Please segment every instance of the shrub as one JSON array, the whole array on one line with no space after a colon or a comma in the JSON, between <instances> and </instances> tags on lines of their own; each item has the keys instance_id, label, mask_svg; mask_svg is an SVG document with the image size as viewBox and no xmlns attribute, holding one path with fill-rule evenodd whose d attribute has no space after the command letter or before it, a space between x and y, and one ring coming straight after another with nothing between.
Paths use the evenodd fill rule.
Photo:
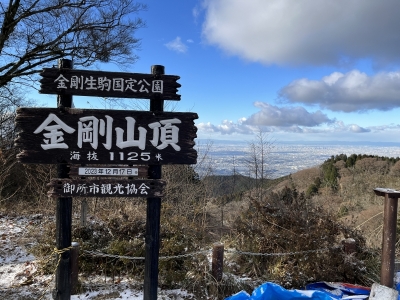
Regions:
<instances>
[{"instance_id":1,"label":"shrub","mask_svg":"<svg viewBox=\"0 0 400 300\"><path fill-rule=\"evenodd\" d=\"M376 253L372 252L366 248L365 241L360 233L345 226L338 221L335 215L328 213L318 206L314 206L300 194L286 187L282 193L272 193L262 201L252 199L252 208L243 212L237 219L234 225L234 229L239 238L236 239L235 247L243 251L267 254L263 256L250 256L242 255L237 258L237 262L241 267L240 272L267 280L276 282L287 288L300 288L313 281L335 281L355 283L363 283L367 280L366 261L372 257L376 258ZM349 237L355 239L357 243L357 251L354 256L346 255L342 250L341 239ZM288 253L288 255L272 255L275 253ZM297 254L292 253L298 251L303 253Z\"/></svg>"}]
</instances>

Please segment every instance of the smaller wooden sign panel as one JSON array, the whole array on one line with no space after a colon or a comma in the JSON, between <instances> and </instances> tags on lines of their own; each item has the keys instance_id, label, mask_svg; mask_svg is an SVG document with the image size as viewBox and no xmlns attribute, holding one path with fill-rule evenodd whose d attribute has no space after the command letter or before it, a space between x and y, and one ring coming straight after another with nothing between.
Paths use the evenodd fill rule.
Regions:
<instances>
[{"instance_id":1,"label":"smaller wooden sign panel","mask_svg":"<svg viewBox=\"0 0 400 300\"><path fill-rule=\"evenodd\" d=\"M40 81L41 85L39 92L43 94L75 95L88 96L149 99L156 97L166 100L180 100L181 96L177 94L177 89L182 86L176 81L181 77L173 75L160 75L136 73L106 72L102 71L81 70L50 68L46 68L39 74L43 77Z\"/></svg>"},{"instance_id":2,"label":"smaller wooden sign panel","mask_svg":"<svg viewBox=\"0 0 400 300\"><path fill-rule=\"evenodd\" d=\"M110 179L93 180L83 179L64 179L56 178L51 180L51 182L47 185L51 188L47 195L54 197L148 197L162 197L165 185L165 181L161 180L156 180L146 179L148 180Z\"/></svg>"}]
</instances>

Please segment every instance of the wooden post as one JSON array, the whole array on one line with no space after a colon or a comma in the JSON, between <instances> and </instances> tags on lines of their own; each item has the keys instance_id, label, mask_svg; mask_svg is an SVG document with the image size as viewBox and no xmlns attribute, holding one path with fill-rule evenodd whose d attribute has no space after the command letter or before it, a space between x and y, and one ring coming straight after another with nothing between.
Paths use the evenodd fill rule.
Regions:
<instances>
[{"instance_id":1,"label":"wooden post","mask_svg":"<svg viewBox=\"0 0 400 300\"><path fill-rule=\"evenodd\" d=\"M383 196L385 197L384 204L384 222L383 226L382 249L381 273L381 277L380 284L393 289L394 281L395 255L396 234L398 199L400 196L400 191L398 191L391 189L376 188L374 191L376 195Z\"/></svg>"},{"instance_id":2,"label":"wooden post","mask_svg":"<svg viewBox=\"0 0 400 300\"><path fill-rule=\"evenodd\" d=\"M222 279L223 273L223 269L224 249L224 244L218 242L213 244L212 265L212 275L217 282L221 281Z\"/></svg>"},{"instance_id":3,"label":"wooden post","mask_svg":"<svg viewBox=\"0 0 400 300\"><path fill-rule=\"evenodd\" d=\"M146 230L145 245L146 249L145 258L144 299L145 300L157 300L158 280L158 271L159 249L160 242L159 240L160 222L161 202L161 198L157 197L147 198ZM162 112L164 109L164 100L161 98L156 96L150 100L150 111L153 112L157 111ZM150 165L148 171L149 179L161 179L162 170L161 165ZM151 69L152 74L157 75L161 75L165 74L164 66L158 65L153 65Z\"/></svg>"},{"instance_id":4,"label":"wooden post","mask_svg":"<svg viewBox=\"0 0 400 300\"><path fill-rule=\"evenodd\" d=\"M78 266L79 250L79 243L77 242L72 242L71 245L72 247L70 255L71 267L71 294L73 295L77 294L78 290L78 274L79 270Z\"/></svg>"},{"instance_id":5,"label":"wooden post","mask_svg":"<svg viewBox=\"0 0 400 300\"><path fill-rule=\"evenodd\" d=\"M57 197L56 216L56 248L59 250L63 250L71 246L72 216L72 197ZM70 251L68 250L58 255L59 256L59 263L57 267L56 274L55 290L53 292L53 298L57 300L69 300L71 295L71 288L70 284L71 276ZM58 95L57 104L58 108L61 110L66 107L72 107L72 95ZM68 178L69 169L67 163L61 162L57 165L58 178ZM72 69L72 60L60 59L58 65L59 69L63 68Z\"/></svg>"}]
</instances>

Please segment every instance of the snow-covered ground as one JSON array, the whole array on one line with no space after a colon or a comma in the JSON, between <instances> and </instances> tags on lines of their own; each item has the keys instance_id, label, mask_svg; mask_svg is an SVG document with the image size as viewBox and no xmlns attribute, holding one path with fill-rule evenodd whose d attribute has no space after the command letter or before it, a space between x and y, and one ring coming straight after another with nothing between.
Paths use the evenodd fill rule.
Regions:
<instances>
[{"instance_id":1,"label":"snow-covered ground","mask_svg":"<svg viewBox=\"0 0 400 300\"><path fill-rule=\"evenodd\" d=\"M39 275L37 271L37 262L34 256L28 253L27 249L35 243L35 239L29 236L31 226L37 227L42 221L43 215L22 216L9 216L0 214L0 299L24 300L33 299L53 299L52 292L55 287L54 279L54 275ZM92 277L82 282L85 292L81 294L71 296L71 300L86 299L119 299L143 299L143 292L139 287L143 284L126 279L121 280L118 284L111 283L112 278L97 277ZM194 299L193 295L183 290L159 290L158 295L158 299Z\"/></svg>"},{"instance_id":2,"label":"snow-covered ground","mask_svg":"<svg viewBox=\"0 0 400 300\"><path fill-rule=\"evenodd\" d=\"M28 216L15 216L5 215L0 213L0 299L10 300L53 299L52 293L55 287L54 275L41 275L38 271L38 263L33 255L28 252L29 248L36 243L33 233L40 234L40 228L47 218L39 214ZM119 300L124 299L128 300L143 299L143 282L134 281L133 279L122 277L118 279L117 284L111 277L97 276L94 275L89 277L80 277L83 292L79 294L71 296L71 300L85 299L100 300ZM197 298L192 294L182 289L170 290L158 290L158 299L169 300L167 299L184 300ZM231 282L235 282L234 286L242 286L242 283L252 279L244 277L244 275L240 277L229 274ZM230 256L228 252L226 263L230 265L229 258ZM399 281L400 276L396 280L397 284ZM223 273L224 277L229 275Z\"/></svg>"}]
</instances>

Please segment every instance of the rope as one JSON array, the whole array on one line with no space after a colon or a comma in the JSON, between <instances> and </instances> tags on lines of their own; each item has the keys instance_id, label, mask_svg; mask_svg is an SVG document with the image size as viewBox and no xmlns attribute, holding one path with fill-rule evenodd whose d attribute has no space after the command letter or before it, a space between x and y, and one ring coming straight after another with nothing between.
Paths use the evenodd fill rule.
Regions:
<instances>
[{"instance_id":1,"label":"rope","mask_svg":"<svg viewBox=\"0 0 400 300\"><path fill-rule=\"evenodd\" d=\"M256 253L237 250L233 250L229 249L223 251L229 253L234 253L242 255L263 256L285 256L303 254L323 252L329 251L331 248L321 248L323 249L310 250L282 253ZM101 257L105 257L117 259L140 260L145 260L145 257L135 257L116 255L93 251L83 250L84 254ZM160 256L158 260L163 260L176 259L185 258L195 256L201 254L206 254L212 252L212 250L204 250L191 253L172 256Z\"/></svg>"},{"instance_id":2,"label":"rope","mask_svg":"<svg viewBox=\"0 0 400 300\"><path fill-rule=\"evenodd\" d=\"M145 257L136 257L124 256L108 254L100 252L84 250L83 252L86 254L93 256L105 257L118 259L139 260L145 260ZM178 255L172 256L161 256L160 255L159 260L163 260L176 259L189 257L207 253L211 252L211 250L202 250L204 251L200 251L192 253Z\"/></svg>"},{"instance_id":3,"label":"rope","mask_svg":"<svg viewBox=\"0 0 400 300\"><path fill-rule=\"evenodd\" d=\"M248 252L237 250L225 250L226 252L231 253L235 253L243 255L262 256L286 256L302 254L315 253L321 252L325 252L330 250L330 248L323 248L321 249L311 250L299 251L295 252L279 253L258 253Z\"/></svg>"},{"instance_id":4,"label":"rope","mask_svg":"<svg viewBox=\"0 0 400 300\"><path fill-rule=\"evenodd\" d=\"M333 248L322 248L322 249L299 251L295 252L279 253L258 253L243 251L232 249L227 249L223 251L229 253L234 253L242 255L263 256L285 256L303 254L323 252L331 250ZM84 250L83 255L87 255L119 259L138 260L145 260L145 257L136 257L124 256L108 254L100 252ZM170 256L160 256L159 260L179 259L183 258L192 257L201 254L208 254L212 252L212 250L202 250L196 252L178 255ZM61 261L61 257L63 253L69 251L74 247L70 246L69 247L61 249L54 248L53 252L49 255L49 259L45 261L45 265L49 262L53 254L59 255L55 269L53 273L52 278L54 276L58 268ZM11 286L13 288L23 286L32 283L37 275L27 281L20 284ZM44 299L45 294L50 284L52 277L45 287L43 292L39 300Z\"/></svg>"},{"instance_id":5,"label":"rope","mask_svg":"<svg viewBox=\"0 0 400 300\"><path fill-rule=\"evenodd\" d=\"M72 246L62 249L60 249L54 248L53 251L44 262L44 264L47 264L51 259L53 254L57 254L60 255L60 256L57 263L54 273L57 269L61 260L61 254L62 254L67 251L68 251L73 247ZM19 287L31 284L38 275L34 276L33 276L28 280L22 283L13 285L9 287L12 288Z\"/></svg>"},{"instance_id":6,"label":"rope","mask_svg":"<svg viewBox=\"0 0 400 300\"><path fill-rule=\"evenodd\" d=\"M57 270L59 266L61 259L61 255L66 252L71 250L74 247L70 246L69 247L61 249L54 248L52 253L51 254L49 259L45 262L46 264L50 261L51 257L52 254L56 254L59 255L58 259L57 264L53 272L53 277ZM40 298L38 299L41 300L45 298L43 298L45 295L46 291L47 291L51 281L50 279L49 281L45 287L43 292Z\"/></svg>"}]
</instances>

